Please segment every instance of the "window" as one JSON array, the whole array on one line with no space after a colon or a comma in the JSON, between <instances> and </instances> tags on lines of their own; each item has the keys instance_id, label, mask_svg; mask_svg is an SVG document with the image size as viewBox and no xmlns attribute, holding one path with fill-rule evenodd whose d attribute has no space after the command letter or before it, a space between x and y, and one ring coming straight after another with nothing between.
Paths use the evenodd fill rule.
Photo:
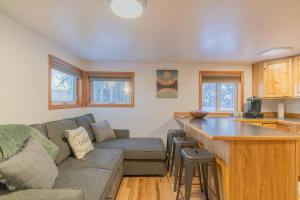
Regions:
<instances>
[{"instance_id":1,"label":"window","mask_svg":"<svg viewBox=\"0 0 300 200\"><path fill-rule=\"evenodd\" d=\"M89 106L110 107L134 107L134 73L128 72L87 72L87 84L88 88L87 95L87 101Z\"/></svg>"},{"instance_id":2,"label":"window","mask_svg":"<svg viewBox=\"0 0 300 200\"><path fill-rule=\"evenodd\" d=\"M83 73L80 69L52 56L49 56L49 109L56 109L67 108L80 107L82 104L82 77Z\"/></svg>"},{"instance_id":3,"label":"window","mask_svg":"<svg viewBox=\"0 0 300 200\"><path fill-rule=\"evenodd\" d=\"M243 110L243 72L200 72L200 108L204 111L215 113L231 113L241 111Z\"/></svg>"}]
</instances>

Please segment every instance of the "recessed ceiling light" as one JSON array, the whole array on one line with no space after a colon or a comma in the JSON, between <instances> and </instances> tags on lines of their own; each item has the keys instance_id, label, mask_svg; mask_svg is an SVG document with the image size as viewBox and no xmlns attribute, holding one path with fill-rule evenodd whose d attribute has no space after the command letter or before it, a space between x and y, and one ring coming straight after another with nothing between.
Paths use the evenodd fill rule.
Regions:
<instances>
[{"instance_id":1,"label":"recessed ceiling light","mask_svg":"<svg viewBox=\"0 0 300 200\"><path fill-rule=\"evenodd\" d=\"M277 48L272 48L264 51L258 54L261 56L274 56L282 54L287 52L293 49L293 47L275 47Z\"/></svg>"},{"instance_id":2,"label":"recessed ceiling light","mask_svg":"<svg viewBox=\"0 0 300 200\"><path fill-rule=\"evenodd\" d=\"M145 8L146 4L146 0L111 0L110 2L110 6L113 13L118 16L124 18L129 18L127 19L135 18L139 17L143 12Z\"/></svg>"}]
</instances>

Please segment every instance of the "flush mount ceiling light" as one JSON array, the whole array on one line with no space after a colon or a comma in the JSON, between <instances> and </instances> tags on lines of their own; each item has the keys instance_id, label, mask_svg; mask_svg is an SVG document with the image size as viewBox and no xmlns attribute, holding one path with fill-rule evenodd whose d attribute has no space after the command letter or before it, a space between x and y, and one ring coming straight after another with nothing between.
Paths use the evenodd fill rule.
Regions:
<instances>
[{"instance_id":1,"label":"flush mount ceiling light","mask_svg":"<svg viewBox=\"0 0 300 200\"><path fill-rule=\"evenodd\" d=\"M110 7L113 13L118 16L123 18L127 18L130 19L139 17L143 12L146 6L146 0L110 0Z\"/></svg>"},{"instance_id":2,"label":"flush mount ceiling light","mask_svg":"<svg viewBox=\"0 0 300 200\"><path fill-rule=\"evenodd\" d=\"M282 54L287 52L293 49L293 47L275 47L277 48L272 48L264 51L258 54L261 56L274 56Z\"/></svg>"}]
</instances>

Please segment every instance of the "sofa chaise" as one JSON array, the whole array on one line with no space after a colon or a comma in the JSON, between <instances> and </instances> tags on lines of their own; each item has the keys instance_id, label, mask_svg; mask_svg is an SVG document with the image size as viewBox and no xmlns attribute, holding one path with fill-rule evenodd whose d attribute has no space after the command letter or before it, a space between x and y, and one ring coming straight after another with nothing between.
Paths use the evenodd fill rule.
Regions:
<instances>
[{"instance_id":1,"label":"sofa chaise","mask_svg":"<svg viewBox=\"0 0 300 200\"><path fill-rule=\"evenodd\" d=\"M51 190L43 189L31 189L13 192L1 191L0 200L23 200L27 199L34 200L111 200L115 199L118 189L122 179L123 175L154 175L165 176L165 158L166 158L164 145L162 140L158 138L129 138L129 130L120 130L114 129L117 138L98 143L93 142L95 150L87 154L83 160L79 160L74 157L70 148L67 142L64 138L65 131L82 127L86 129L92 141L94 141L95 137L91 128L90 124L95 122L93 114L88 114L79 117L66 119L42 124L35 124L31 126L39 131L60 148L59 153L55 160L59 173L54 185Z\"/></svg>"}]
</instances>

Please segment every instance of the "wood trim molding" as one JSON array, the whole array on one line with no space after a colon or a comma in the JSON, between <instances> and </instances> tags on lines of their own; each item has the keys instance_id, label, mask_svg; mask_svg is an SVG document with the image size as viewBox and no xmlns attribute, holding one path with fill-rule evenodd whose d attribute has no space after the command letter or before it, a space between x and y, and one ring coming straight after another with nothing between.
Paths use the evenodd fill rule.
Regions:
<instances>
[{"instance_id":1,"label":"wood trim molding","mask_svg":"<svg viewBox=\"0 0 300 200\"><path fill-rule=\"evenodd\" d=\"M49 59L48 68L48 110L59 109L78 108L83 106L83 85L84 71L79 68L64 61L51 55L48 55ZM77 97L76 104L63 104L55 105L57 104L52 104L51 83L52 78L51 73L51 71L54 65L57 66L61 67L62 69L66 69L75 73L79 75L79 77L76 83L76 93Z\"/></svg>"},{"instance_id":2,"label":"wood trim molding","mask_svg":"<svg viewBox=\"0 0 300 200\"><path fill-rule=\"evenodd\" d=\"M202 93L203 80L203 76L206 75L236 75L240 76L240 82L241 86L240 95L240 108L242 113L244 110L244 71L199 71L199 108L201 109L203 104L202 99L203 91ZM221 113L209 113L211 114L215 114L219 115ZM223 113L226 115L228 115L228 113Z\"/></svg>"},{"instance_id":3,"label":"wood trim molding","mask_svg":"<svg viewBox=\"0 0 300 200\"><path fill-rule=\"evenodd\" d=\"M127 108L134 107L135 105L135 83L134 72L116 72L92 71L88 71L84 73L84 89L85 87L84 98L85 106L90 107L110 107ZM131 82L131 90L132 88L131 97L131 103L129 104L96 104L91 102L91 83L89 79L91 77L126 77L130 78Z\"/></svg>"}]
</instances>

